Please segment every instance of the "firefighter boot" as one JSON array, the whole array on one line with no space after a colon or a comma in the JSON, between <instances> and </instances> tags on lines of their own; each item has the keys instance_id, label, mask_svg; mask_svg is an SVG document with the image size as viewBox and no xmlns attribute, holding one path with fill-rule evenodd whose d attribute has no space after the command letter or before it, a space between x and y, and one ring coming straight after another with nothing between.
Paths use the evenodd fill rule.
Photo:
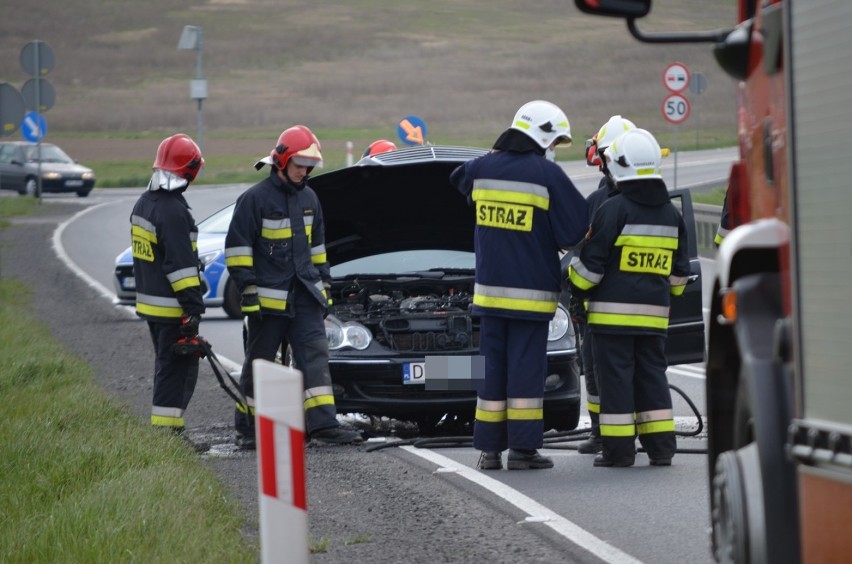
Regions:
<instances>
[{"instance_id":1,"label":"firefighter boot","mask_svg":"<svg viewBox=\"0 0 852 564\"><path fill-rule=\"evenodd\" d=\"M589 438L579 444L577 449L580 454L597 454L602 452L603 448L603 444L600 435L600 430L598 426L592 426L590 433Z\"/></svg>"},{"instance_id":2,"label":"firefighter boot","mask_svg":"<svg viewBox=\"0 0 852 564\"><path fill-rule=\"evenodd\" d=\"M477 468L481 470L498 470L502 469L502 453L499 451L482 451L477 466Z\"/></svg>"},{"instance_id":3,"label":"firefighter boot","mask_svg":"<svg viewBox=\"0 0 852 564\"><path fill-rule=\"evenodd\" d=\"M311 440L327 444L359 444L363 442L363 437L359 431L353 430L340 426L316 430L310 433Z\"/></svg>"},{"instance_id":4,"label":"firefighter boot","mask_svg":"<svg viewBox=\"0 0 852 564\"><path fill-rule=\"evenodd\" d=\"M634 458L611 459L602 454L600 454L595 457L593 464L596 467L630 467L634 465Z\"/></svg>"},{"instance_id":5,"label":"firefighter boot","mask_svg":"<svg viewBox=\"0 0 852 564\"><path fill-rule=\"evenodd\" d=\"M537 469L547 469L553 467L553 462L551 458L541 455L534 449L530 450L518 449L510 449L508 457L508 470L514 470Z\"/></svg>"}]
</instances>

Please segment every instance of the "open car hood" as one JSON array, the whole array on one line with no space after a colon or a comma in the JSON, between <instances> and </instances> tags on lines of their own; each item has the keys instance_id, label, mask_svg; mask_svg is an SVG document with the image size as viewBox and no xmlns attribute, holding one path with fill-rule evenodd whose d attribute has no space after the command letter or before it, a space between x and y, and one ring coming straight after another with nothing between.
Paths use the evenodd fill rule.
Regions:
<instances>
[{"instance_id":1,"label":"open car hood","mask_svg":"<svg viewBox=\"0 0 852 564\"><path fill-rule=\"evenodd\" d=\"M419 146L366 157L353 166L318 175L309 180L309 184L318 194L325 218L326 248L329 262L334 265L366 256L387 252L424 249L443 249L474 252L475 213L465 199L449 182L449 175L460 164L470 159L486 154L487 150L469 147Z\"/></svg>"}]
</instances>

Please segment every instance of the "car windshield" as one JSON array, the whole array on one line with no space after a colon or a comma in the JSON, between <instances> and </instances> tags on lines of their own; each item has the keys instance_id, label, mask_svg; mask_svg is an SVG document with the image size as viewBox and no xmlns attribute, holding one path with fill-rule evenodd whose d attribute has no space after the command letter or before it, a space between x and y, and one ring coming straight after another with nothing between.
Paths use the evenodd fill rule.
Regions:
<instances>
[{"instance_id":1,"label":"car windshield","mask_svg":"<svg viewBox=\"0 0 852 564\"><path fill-rule=\"evenodd\" d=\"M41 162L66 163L73 163L73 160L56 145L48 144L41 144ZM24 159L28 162L38 162L38 145L24 147Z\"/></svg>"},{"instance_id":2,"label":"car windshield","mask_svg":"<svg viewBox=\"0 0 852 564\"><path fill-rule=\"evenodd\" d=\"M235 205L231 205L215 213L198 224L199 233L214 233L223 234L227 233L234 209Z\"/></svg>"},{"instance_id":3,"label":"car windshield","mask_svg":"<svg viewBox=\"0 0 852 564\"><path fill-rule=\"evenodd\" d=\"M333 278L356 274L400 274L445 269L475 269L475 254L470 252L444 250L415 250L413 251L402 251L386 253L364 257L330 267Z\"/></svg>"}]
</instances>

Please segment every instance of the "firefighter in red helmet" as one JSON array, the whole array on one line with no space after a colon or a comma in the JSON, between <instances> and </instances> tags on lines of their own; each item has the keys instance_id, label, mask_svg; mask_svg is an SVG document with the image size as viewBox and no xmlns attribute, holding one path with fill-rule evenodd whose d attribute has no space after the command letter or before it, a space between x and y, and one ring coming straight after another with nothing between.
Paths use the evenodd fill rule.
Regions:
<instances>
[{"instance_id":1,"label":"firefighter in red helmet","mask_svg":"<svg viewBox=\"0 0 852 564\"><path fill-rule=\"evenodd\" d=\"M197 228L183 193L196 177L204 163L200 150L191 138L181 133L165 139L160 143L153 166L153 173L147 189L136 202L131 215L132 252L137 289L136 298L136 314L147 321L156 353L151 422L153 426L168 428L179 433L184 429L184 414L195 388L198 372L198 357L175 355L170 348L181 338L196 337L204 307L196 246Z\"/></svg>"},{"instance_id":2,"label":"firefighter in red helmet","mask_svg":"<svg viewBox=\"0 0 852 564\"><path fill-rule=\"evenodd\" d=\"M241 307L248 324L246 351L240 383L246 402L237 404L235 412L236 445L246 449L255 449L254 403L252 363L256 358L273 361L282 342L286 340L291 347L294 360L304 375L304 405L307 431L311 439L320 442L346 444L362 442L359 432L340 426L337 420L328 362L329 355L323 319L328 310L330 270L326 257L323 215L317 195L307 184L309 172L322 164L321 145L307 126L297 125L283 131L269 156L257 162L256 169L271 164L270 175L246 191L238 198L225 243L226 266L241 293Z\"/></svg>"},{"instance_id":3,"label":"firefighter in red helmet","mask_svg":"<svg viewBox=\"0 0 852 564\"><path fill-rule=\"evenodd\" d=\"M371 143L365 150L361 158L397 150L397 146L391 141L384 139L380 139Z\"/></svg>"}]
</instances>

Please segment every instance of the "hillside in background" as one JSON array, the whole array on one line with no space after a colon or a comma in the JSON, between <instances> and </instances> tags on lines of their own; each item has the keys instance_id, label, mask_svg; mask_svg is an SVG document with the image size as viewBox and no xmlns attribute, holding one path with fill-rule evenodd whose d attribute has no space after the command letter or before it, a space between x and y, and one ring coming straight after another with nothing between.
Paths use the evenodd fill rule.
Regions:
<instances>
[{"instance_id":1,"label":"hillside in background","mask_svg":"<svg viewBox=\"0 0 852 564\"><path fill-rule=\"evenodd\" d=\"M303 122L330 138L345 138L352 130L395 138L397 122L406 115L420 115L427 123L429 140L436 142L490 141L506 126L517 108L529 99L547 99L565 108L580 146L611 114L621 113L666 139L674 130L661 116L663 68L676 60L706 76L708 88L700 97L687 93L693 104L693 115L680 129L681 143L694 143L699 125L702 141L735 140L735 84L715 65L710 44L665 46L640 44L630 37L622 20L581 15L571 0L518 1L514 0L356 0L319 2L287 0L145 0L30 0L5 6L0 21L0 80L21 88L27 78L18 61L22 46L36 38L48 43L56 54L56 66L46 77L56 90L56 104L47 114L50 136L129 137L142 132L196 132L197 104L189 97L189 83L196 73L196 52L176 50L184 25L203 26L203 70L210 96L203 105L207 137L254 137L266 143L286 126ZM652 14L639 26L646 31L713 29L732 26L735 8L731 0L655 0Z\"/></svg>"}]
</instances>

